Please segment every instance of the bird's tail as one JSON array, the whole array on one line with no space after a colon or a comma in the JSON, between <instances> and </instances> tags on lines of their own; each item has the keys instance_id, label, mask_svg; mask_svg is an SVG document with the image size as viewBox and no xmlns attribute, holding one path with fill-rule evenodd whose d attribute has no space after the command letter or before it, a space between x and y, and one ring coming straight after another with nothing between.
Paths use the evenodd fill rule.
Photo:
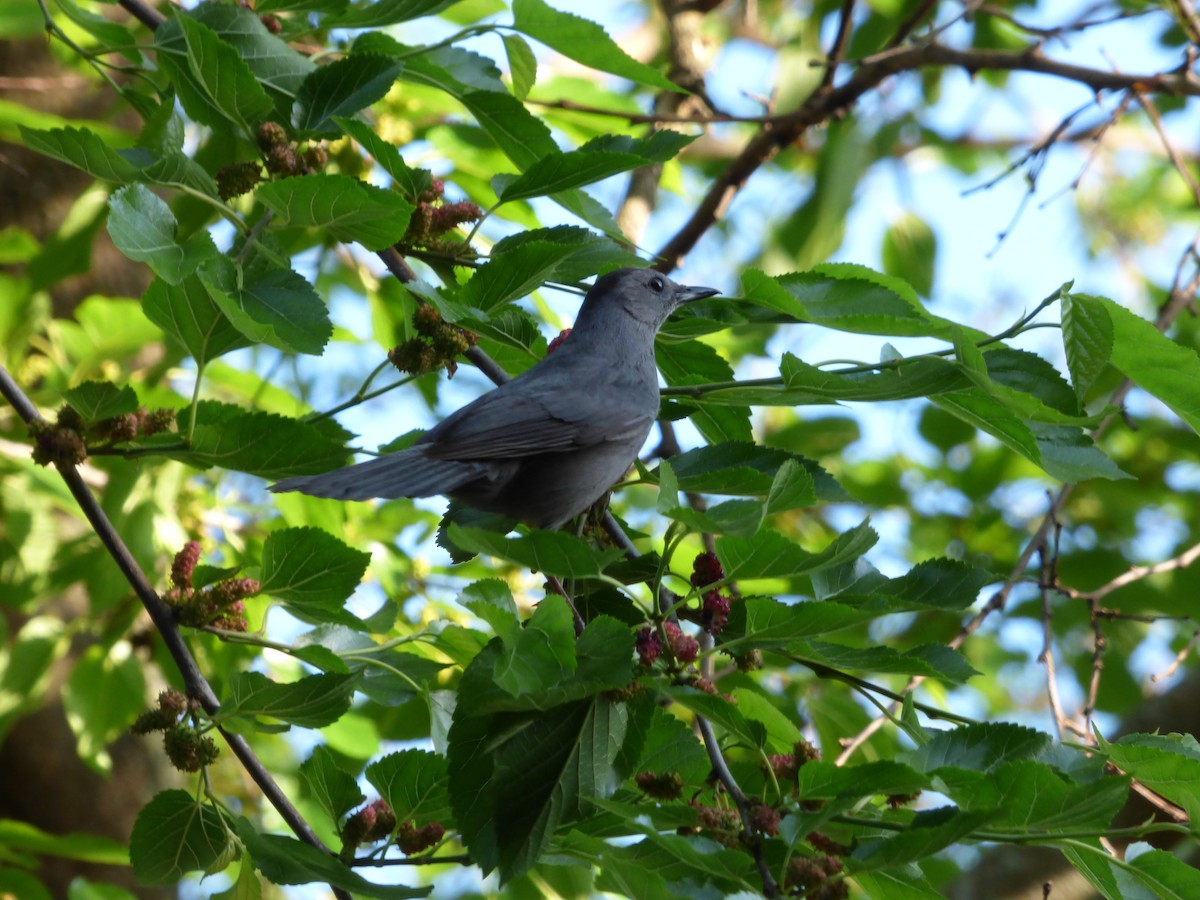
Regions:
<instances>
[{"instance_id":1,"label":"bird's tail","mask_svg":"<svg viewBox=\"0 0 1200 900\"><path fill-rule=\"evenodd\" d=\"M427 458L419 446L361 463L317 475L286 478L268 487L273 492L298 491L312 496L344 500L389 499L404 497L424 497L448 493L477 478L486 474L486 467L480 464L455 460L440 460Z\"/></svg>"}]
</instances>

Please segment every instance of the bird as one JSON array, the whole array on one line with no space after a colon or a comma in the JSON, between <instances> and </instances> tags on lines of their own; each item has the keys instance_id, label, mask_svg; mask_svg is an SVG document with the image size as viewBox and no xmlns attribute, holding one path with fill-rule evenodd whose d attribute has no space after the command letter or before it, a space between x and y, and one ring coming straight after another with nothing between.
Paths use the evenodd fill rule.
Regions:
<instances>
[{"instance_id":1,"label":"bird","mask_svg":"<svg viewBox=\"0 0 1200 900\"><path fill-rule=\"evenodd\" d=\"M445 495L453 501L486 512L501 514L536 528L555 529L591 507L629 470L658 415L660 396L654 353L654 337L669 315L682 304L719 294L715 288L683 286L652 269L623 268L599 277L586 294L572 329L560 346L527 371L455 411L404 450L322 474L286 478L270 486L272 492L298 491L312 496L345 500L412 498Z\"/></svg>"}]
</instances>

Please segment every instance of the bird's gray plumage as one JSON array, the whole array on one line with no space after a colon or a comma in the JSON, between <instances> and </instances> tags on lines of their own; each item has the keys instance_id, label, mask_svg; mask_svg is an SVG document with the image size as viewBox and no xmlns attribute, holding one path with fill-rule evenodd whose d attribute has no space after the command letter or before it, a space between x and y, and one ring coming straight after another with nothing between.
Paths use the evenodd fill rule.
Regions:
<instances>
[{"instance_id":1,"label":"bird's gray plumage","mask_svg":"<svg viewBox=\"0 0 1200 900\"><path fill-rule=\"evenodd\" d=\"M320 475L288 478L270 487L272 491L300 491L314 496L354 500L443 495L482 510L501 513L539 527L556 527L589 507L630 468L658 413L659 393L653 347L655 334L671 312L683 303L718 293L712 289L680 286L653 270L622 269L601 277L586 295L573 329L561 346L531 369L456 411L403 451Z\"/></svg>"}]
</instances>

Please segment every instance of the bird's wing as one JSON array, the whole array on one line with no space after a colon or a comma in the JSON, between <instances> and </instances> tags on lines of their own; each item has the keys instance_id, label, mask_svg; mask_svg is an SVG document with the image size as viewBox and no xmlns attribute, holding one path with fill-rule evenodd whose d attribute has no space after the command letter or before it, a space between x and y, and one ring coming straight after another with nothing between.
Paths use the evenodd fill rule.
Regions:
<instances>
[{"instance_id":1,"label":"bird's wing","mask_svg":"<svg viewBox=\"0 0 1200 900\"><path fill-rule=\"evenodd\" d=\"M440 459L490 459L513 458L544 452L558 452L594 446L605 441L633 440L644 434L654 416L619 403L599 402L592 398L585 404L568 402L559 391L533 389L528 383L523 391L506 391L504 386L483 396L457 411L430 431L422 441L428 457Z\"/></svg>"}]
</instances>

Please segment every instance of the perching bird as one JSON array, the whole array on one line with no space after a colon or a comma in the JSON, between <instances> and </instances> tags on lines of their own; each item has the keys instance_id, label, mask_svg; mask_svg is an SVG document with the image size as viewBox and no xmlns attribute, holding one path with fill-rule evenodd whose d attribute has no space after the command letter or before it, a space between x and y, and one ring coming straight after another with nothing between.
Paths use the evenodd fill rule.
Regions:
<instances>
[{"instance_id":1,"label":"perching bird","mask_svg":"<svg viewBox=\"0 0 1200 900\"><path fill-rule=\"evenodd\" d=\"M442 495L481 510L500 513L537 527L554 528L589 508L629 469L646 438L659 410L659 392L653 340L661 324L681 304L720 293L710 288L681 286L654 270L626 268L601 277L587 293L572 330L560 347L526 372L454 412L405 450L320 475L287 478L270 487L273 492L298 491L315 496L347 500Z\"/></svg>"}]
</instances>

